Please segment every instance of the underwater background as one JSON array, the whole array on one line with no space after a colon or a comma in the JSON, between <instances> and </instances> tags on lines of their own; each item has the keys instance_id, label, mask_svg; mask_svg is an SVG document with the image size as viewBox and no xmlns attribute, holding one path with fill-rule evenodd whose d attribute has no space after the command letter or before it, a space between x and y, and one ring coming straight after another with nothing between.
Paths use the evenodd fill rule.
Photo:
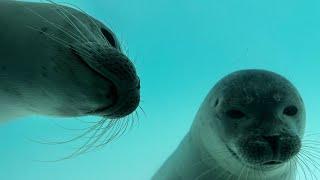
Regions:
<instances>
[{"instance_id":1,"label":"underwater background","mask_svg":"<svg viewBox=\"0 0 320 180\"><path fill-rule=\"evenodd\" d=\"M307 118L306 133L320 132L320 1L314 0L240 0L136 0L64 0L64 2L76 5L111 28L119 39L127 54L134 62L141 80L142 100L140 104L144 111L138 110L139 122L125 135L105 147L77 157L56 162L39 162L62 158L70 154L86 140L81 140L70 143L57 145L46 145L34 142L29 139L44 141L64 141L82 133L84 131L66 129L61 126L75 129L89 126L83 121L92 122L99 119L94 117L72 118L67 119L35 116L0 124L0 180L148 180L174 150L187 132L202 101L214 84L222 77L236 70L251 68L267 69L279 73L291 81L300 92L306 106ZM311 165L311 169L320 180L320 173Z\"/></svg>"}]
</instances>

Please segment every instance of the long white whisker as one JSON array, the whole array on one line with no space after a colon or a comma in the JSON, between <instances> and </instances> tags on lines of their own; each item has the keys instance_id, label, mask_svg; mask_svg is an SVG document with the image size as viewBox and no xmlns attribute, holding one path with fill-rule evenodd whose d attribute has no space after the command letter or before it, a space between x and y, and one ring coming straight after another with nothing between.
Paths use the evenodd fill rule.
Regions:
<instances>
[{"instance_id":1,"label":"long white whisker","mask_svg":"<svg viewBox=\"0 0 320 180\"><path fill-rule=\"evenodd\" d=\"M80 8L77 6L73 4L67 3L66 2L63 4L67 4L74 7L84 14L85 15L86 15L91 22L93 24L94 24L97 29L101 29L100 28L96 22L92 20L92 19L89 14L88 14ZM100 32L98 35L98 36L100 39L100 41L98 41L100 45L100 42L102 42L101 46L102 45L112 46L111 45L109 42L109 40L108 42Z\"/></svg>"}]
</instances>

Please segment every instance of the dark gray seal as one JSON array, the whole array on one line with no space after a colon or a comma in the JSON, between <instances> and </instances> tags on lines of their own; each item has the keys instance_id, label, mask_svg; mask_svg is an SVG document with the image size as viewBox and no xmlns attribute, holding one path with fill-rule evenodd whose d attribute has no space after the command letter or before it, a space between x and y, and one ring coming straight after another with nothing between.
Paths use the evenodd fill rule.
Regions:
<instances>
[{"instance_id":1,"label":"dark gray seal","mask_svg":"<svg viewBox=\"0 0 320 180\"><path fill-rule=\"evenodd\" d=\"M53 3L38 3L2 0L0 4L0 80L1 120L36 114L63 117L71 117L91 115L96 115L111 119L125 117L136 109L140 100L140 82L134 66L122 51L118 41L113 32L98 20L79 10Z\"/></svg>"},{"instance_id":2,"label":"dark gray seal","mask_svg":"<svg viewBox=\"0 0 320 180\"><path fill-rule=\"evenodd\" d=\"M176 150L166 161L152 179L157 180L213 180L246 179L255 180L260 179L275 180L294 179L296 168L295 160L301 147L301 140L303 136L305 127L305 110L303 102L296 88L285 78L275 73L264 70L241 70L228 75L218 82L209 93L202 104L196 116L192 127Z\"/></svg>"}]
</instances>

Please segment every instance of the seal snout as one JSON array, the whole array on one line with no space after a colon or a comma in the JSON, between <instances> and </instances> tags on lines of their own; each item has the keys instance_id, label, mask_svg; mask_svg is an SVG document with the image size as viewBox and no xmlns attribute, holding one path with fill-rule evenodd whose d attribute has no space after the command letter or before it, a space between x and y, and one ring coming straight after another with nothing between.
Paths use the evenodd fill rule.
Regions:
<instances>
[{"instance_id":1,"label":"seal snout","mask_svg":"<svg viewBox=\"0 0 320 180\"><path fill-rule=\"evenodd\" d=\"M112 52L111 50L109 56L108 54L107 58L103 63L102 71L107 71L105 74L107 78L110 77L111 81L115 84L117 91L117 95L118 97L116 103L109 110L109 112L105 116L109 118L120 118L125 116L131 113L138 107L140 100L140 80L136 72L136 70L132 62L123 54L118 51Z\"/></svg>"},{"instance_id":2,"label":"seal snout","mask_svg":"<svg viewBox=\"0 0 320 180\"><path fill-rule=\"evenodd\" d=\"M112 104L107 106L101 107L89 112L89 114L103 116L109 118L120 118L125 116L131 113L138 107L140 100L140 80L136 72L136 70L133 64L128 57L123 54L120 50L115 48L106 46L104 47L99 46L94 48L97 50L91 52L91 58L86 54L82 55L83 51L79 51L72 49L73 55L93 71L99 76L105 79L105 83L107 83L112 87L110 92L107 92L108 96L107 98L112 100Z\"/></svg>"},{"instance_id":3,"label":"seal snout","mask_svg":"<svg viewBox=\"0 0 320 180\"><path fill-rule=\"evenodd\" d=\"M239 151L240 155L246 162L250 164L263 165L275 165L280 164L286 162L292 158L292 157L298 153L301 147L301 143L299 137L295 135L281 134L282 135L263 136L247 137L239 142Z\"/></svg>"}]
</instances>

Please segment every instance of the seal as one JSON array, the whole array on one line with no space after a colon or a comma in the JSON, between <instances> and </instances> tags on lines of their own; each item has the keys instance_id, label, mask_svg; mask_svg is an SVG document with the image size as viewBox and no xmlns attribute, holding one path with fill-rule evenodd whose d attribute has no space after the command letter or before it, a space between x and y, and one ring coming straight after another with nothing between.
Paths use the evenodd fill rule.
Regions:
<instances>
[{"instance_id":1,"label":"seal","mask_svg":"<svg viewBox=\"0 0 320 180\"><path fill-rule=\"evenodd\" d=\"M200 108L189 131L173 154L169 157L153 177L153 180L213 180L246 179L255 180L260 179L275 180L294 179L298 154L301 148L301 140L304 134L306 113L303 101L297 89L286 79L280 75L269 71L257 69L249 69L234 72L221 79L211 90L205 99Z\"/></svg>"},{"instance_id":2,"label":"seal","mask_svg":"<svg viewBox=\"0 0 320 180\"><path fill-rule=\"evenodd\" d=\"M0 77L0 110L1 114L0 121L33 114L61 117L74 117L92 115L112 119L119 119L132 113L138 106L140 99L140 82L134 65L122 51L119 43L114 33L102 23L80 10L52 3L25 2L4 0L0 2Z\"/></svg>"}]
</instances>

